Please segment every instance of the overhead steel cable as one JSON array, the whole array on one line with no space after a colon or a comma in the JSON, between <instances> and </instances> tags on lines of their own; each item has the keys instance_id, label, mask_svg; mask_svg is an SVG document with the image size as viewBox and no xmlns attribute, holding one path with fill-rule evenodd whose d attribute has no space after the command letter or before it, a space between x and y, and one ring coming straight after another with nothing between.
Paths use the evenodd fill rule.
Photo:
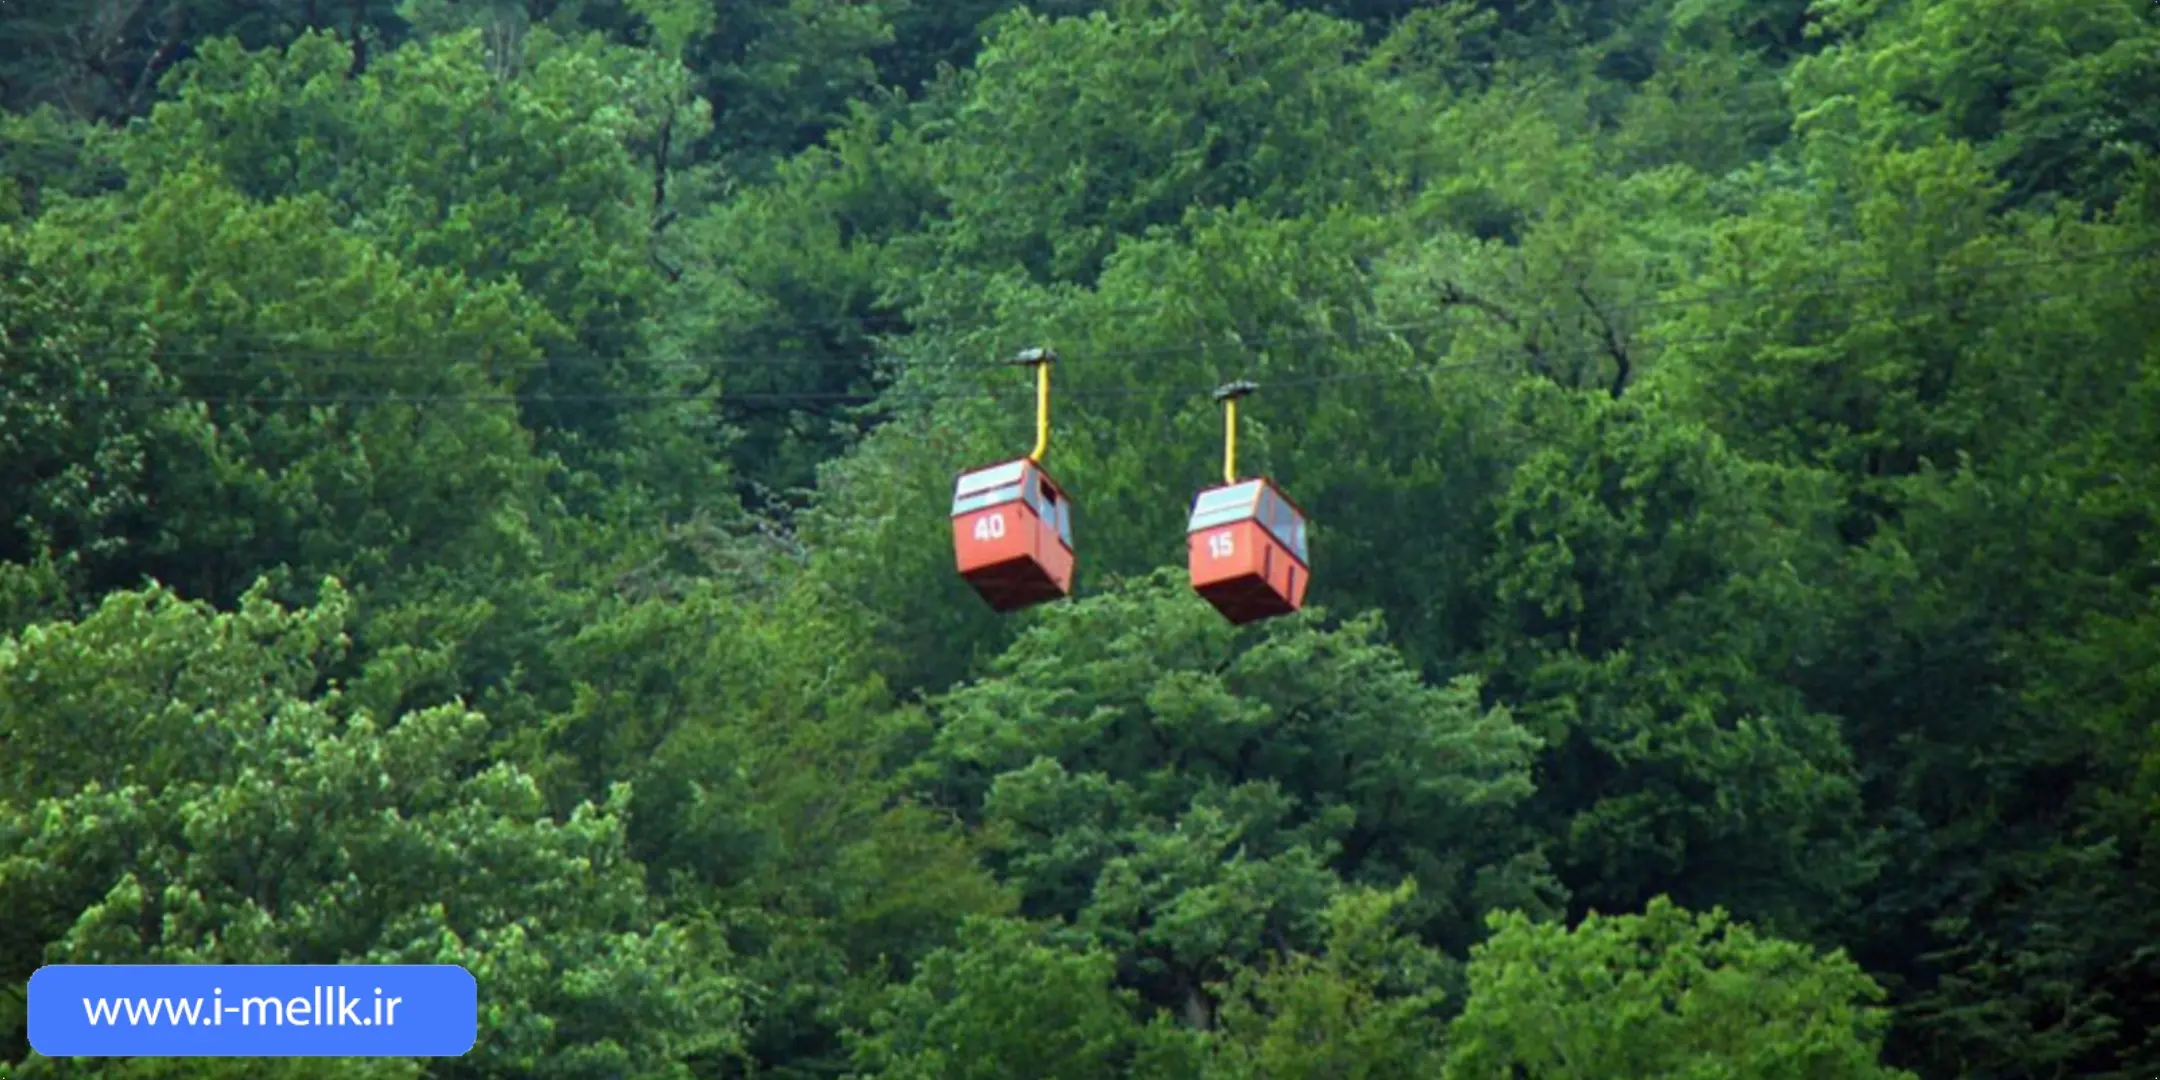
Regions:
<instances>
[{"instance_id":1,"label":"overhead steel cable","mask_svg":"<svg viewBox=\"0 0 2160 1080\"><path fill-rule=\"evenodd\" d=\"M380 352L366 349L310 350L297 338L282 343L272 336L259 348L193 349L103 347L75 351L82 359L133 359L147 354L160 362L161 373L181 378L215 378L234 371L236 366L263 360L305 364L311 372L323 375L379 375L387 369L475 365L496 376L521 372L633 366L645 371L713 372L731 370L933 366L937 370L996 369L1002 359L958 359L929 365L869 356L836 357L791 355L654 355L635 360L607 356L573 355L489 358L461 355ZM1613 321L1648 312L1683 310L1742 300L1772 301L1870 291L2007 271L2082 264L2160 252L2160 245L2148 244L2066 256L2002 261L1942 270L1918 277L1886 275L1824 283L1719 290L1601 307L1598 314ZM1341 341L1347 333L1339 327L1272 334L1213 343L1255 350L1322 341ZM1360 323L1357 334L1375 336L1445 329L1462 318L1455 305L1441 299L1451 310L1422 319ZM1182 355L1193 350L1185 344L1134 349L1097 350L1073 357L1088 366L1118 360ZM1546 307L1510 311L1518 324L1531 325L1582 313L1580 308ZM1159 307L1085 311L1089 317L1142 317L1165 312ZM790 320L788 330L845 326L846 319ZM169 364L165 361L199 361L195 364Z\"/></svg>"},{"instance_id":2,"label":"overhead steel cable","mask_svg":"<svg viewBox=\"0 0 2160 1080\"><path fill-rule=\"evenodd\" d=\"M808 404L818 402L899 408L959 400L995 400L1013 393L990 386L943 386L931 387L891 386L865 391L768 391L687 390L677 392L328 394L263 395L93 393L12 395L16 401L118 405L170 405L189 404L321 407L385 405L471 404L486 405L708 402L715 403ZM1472 369L1525 364L1532 354L1521 344L1483 349L1478 357L1454 360L1443 359L1349 371L1268 374L1269 391L1373 381L1408 380ZM1216 382L1205 385L1126 384L1068 386L1058 394L1063 399L1107 399L1145 397L1188 397L1208 401ZM1732 330L1664 339L1635 339L1626 344L1631 360L1639 363L1678 346L1724 342L1734 337ZM1837 329L1906 322L1915 312L1901 311L1867 318L1829 317L1786 321L1778 330ZM1584 342L1566 346L1540 346L1536 355L1547 361L1610 359L1609 345ZM987 362L963 361L953 366L928 369L928 374L959 375L987 366ZM2041 292L2022 295L2021 302L2038 303L2059 298L2059 294ZM1171 351L1187 355L1197 351L1190 347Z\"/></svg>"}]
</instances>

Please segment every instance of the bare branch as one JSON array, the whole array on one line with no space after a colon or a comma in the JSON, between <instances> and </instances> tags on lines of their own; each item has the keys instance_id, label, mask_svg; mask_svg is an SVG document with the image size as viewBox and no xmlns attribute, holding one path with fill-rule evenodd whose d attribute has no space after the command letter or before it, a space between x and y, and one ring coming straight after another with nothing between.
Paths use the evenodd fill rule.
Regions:
<instances>
[{"instance_id":1,"label":"bare branch","mask_svg":"<svg viewBox=\"0 0 2160 1080\"><path fill-rule=\"evenodd\" d=\"M1525 327L1521 319L1502 305L1487 298L1470 293L1454 281L1443 281L1440 301L1444 307L1470 307L1483 313L1521 335L1521 346L1530 360L1532 371L1550 379L1553 375L1545 348L1539 344L1534 330Z\"/></svg>"},{"instance_id":2,"label":"bare branch","mask_svg":"<svg viewBox=\"0 0 2160 1080\"><path fill-rule=\"evenodd\" d=\"M1578 283L1576 290L1578 296L1601 326L1604 349L1616 363L1616 374L1609 388L1610 397L1618 400L1624 392L1632 376L1632 353L1624 333L1591 294L1586 285Z\"/></svg>"}]
</instances>

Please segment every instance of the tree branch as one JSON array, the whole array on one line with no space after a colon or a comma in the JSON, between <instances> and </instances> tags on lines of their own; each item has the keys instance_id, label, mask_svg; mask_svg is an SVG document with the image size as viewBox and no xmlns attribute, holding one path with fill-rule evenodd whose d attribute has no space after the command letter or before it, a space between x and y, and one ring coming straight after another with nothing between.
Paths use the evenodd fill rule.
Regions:
<instances>
[{"instance_id":1,"label":"tree branch","mask_svg":"<svg viewBox=\"0 0 2160 1080\"><path fill-rule=\"evenodd\" d=\"M133 116L140 112L146 95L155 87L157 74L162 64L178 50L185 40L187 8L176 5L169 13L164 34L150 56L144 62L127 96L123 109L124 115Z\"/></svg>"},{"instance_id":2,"label":"tree branch","mask_svg":"<svg viewBox=\"0 0 2160 1080\"><path fill-rule=\"evenodd\" d=\"M353 60L348 72L348 78L356 78L366 71L369 60L364 34L366 7L366 0L351 0L348 11L349 30L353 55Z\"/></svg>"},{"instance_id":3,"label":"tree branch","mask_svg":"<svg viewBox=\"0 0 2160 1080\"><path fill-rule=\"evenodd\" d=\"M1584 284L1577 283L1576 293L1601 326L1604 349L1616 362L1616 374L1609 388L1610 397L1618 400L1624 392L1632 376L1632 359L1630 347L1615 322L1597 302Z\"/></svg>"},{"instance_id":4,"label":"tree branch","mask_svg":"<svg viewBox=\"0 0 2160 1080\"><path fill-rule=\"evenodd\" d=\"M1489 299L1469 292L1453 281L1442 281L1440 301L1443 307L1467 307L1477 310L1521 335L1521 346L1530 360L1533 372L1551 379L1552 371L1546 351L1537 341L1535 333L1524 325L1520 318L1503 306Z\"/></svg>"}]
</instances>

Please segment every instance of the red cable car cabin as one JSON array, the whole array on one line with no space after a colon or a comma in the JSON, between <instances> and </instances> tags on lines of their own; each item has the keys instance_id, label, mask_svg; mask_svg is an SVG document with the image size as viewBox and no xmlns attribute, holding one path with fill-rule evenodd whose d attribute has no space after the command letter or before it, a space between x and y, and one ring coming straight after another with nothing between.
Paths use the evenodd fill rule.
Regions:
<instances>
[{"instance_id":1,"label":"red cable car cabin","mask_svg":"<svg viewBox=\"0 0 2160 1080\"><path fill-rule=\"evenodd\" d=\"M995 611L1006 612L1067 596L1071 591L1075 558L1071 538L1071 504L1038 462L1025 458L964 474L957 479L951 515L958 571Z\"/></svg>"},{"instance_id":2,"label":"red cable car cabin","mask_svg":"<svg viewBox=\"0 0 2160 1080\"><path fill-rule=\"evenodd\" d=\"M1193 587L1233 623L1241 624L1301 609L1311 577L1305 514L1264 477L1202 491L1195 500L1188 531L1189 570Z\"/></svg>"}]
</instances>

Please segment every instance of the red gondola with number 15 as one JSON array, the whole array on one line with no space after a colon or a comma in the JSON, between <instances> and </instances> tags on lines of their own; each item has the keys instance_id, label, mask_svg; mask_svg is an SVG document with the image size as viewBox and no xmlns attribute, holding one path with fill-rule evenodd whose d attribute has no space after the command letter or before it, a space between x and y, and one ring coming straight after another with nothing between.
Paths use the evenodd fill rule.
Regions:
<instances>
[{"instance_id":1,"label":"red gondola with number 15","mask_svg":"<svg viewBox=\"0 0 2160 1080\"><path fill-rule=\"evenodd\" d=\"M1235 467L1237 399L1257 388L1249 382L1226 385L1215 396L1224 403L1227 426L1223 485L1200 492L1195 500L1188 527L1188 562L1193 588L1232 622L1240 624L1297 611L1302 607L1311 576L1306 517L1267 477L1239 480Z\"/></svg>"}]
</instances>

